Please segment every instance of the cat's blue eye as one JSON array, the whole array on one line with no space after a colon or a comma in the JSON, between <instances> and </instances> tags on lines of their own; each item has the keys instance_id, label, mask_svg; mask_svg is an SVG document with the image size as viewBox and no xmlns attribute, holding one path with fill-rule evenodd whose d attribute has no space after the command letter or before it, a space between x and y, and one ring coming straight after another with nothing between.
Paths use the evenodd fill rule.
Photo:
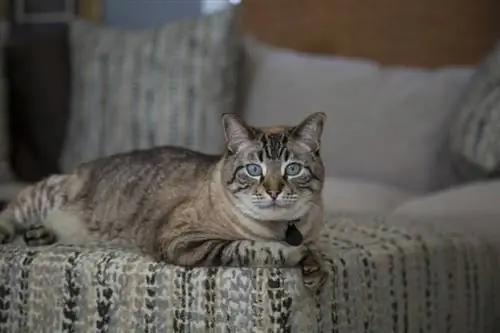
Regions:
<instances>
[{"instance_id":1,"label":"cat's blue eye","mask_svg":"<svg viewBox=\"0 0 500 333\"><path fill-rule=\"evenodd\" d=\"M285 168L285 174L289 176L294 176L298 175L301 171L302 169L302 165L298 163L289 163Z\"/></svg>"},{"instance_id":2,"label":"cat's blue eye","mask_svg":"<svg viewBox=\"0 0 500 333\"><path fill-rule=\"evenodd\" d=\"M258 177L262 175L262 168L260 165L256 164L247 164L246 166L246 170L249 175L253 177Z\"/></svg>"}]
</instances>

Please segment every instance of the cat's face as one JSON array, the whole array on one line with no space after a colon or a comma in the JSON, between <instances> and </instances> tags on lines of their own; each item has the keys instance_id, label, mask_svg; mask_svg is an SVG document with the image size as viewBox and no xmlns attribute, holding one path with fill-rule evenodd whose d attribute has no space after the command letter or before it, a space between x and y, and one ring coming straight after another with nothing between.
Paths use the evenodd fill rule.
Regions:
<instances>
[{"instance_id":1,"label":"cat's face","mask_svg":"<svg viewBox=\"0 0 500 333\"><path fill-rule=\"evenodd\" d=\"M307 213L312 206L319 203L324 180L324 167L319 154L321 135L325 118L324 113L315 113L294 127L256 128L248 126L235 116L228 114L223 117L228 152L224 161L222 176L222 181L233 204L246 215L258 220L268 221L281 220L289 221L299 219Z\"/></svg>"}]
</instances>

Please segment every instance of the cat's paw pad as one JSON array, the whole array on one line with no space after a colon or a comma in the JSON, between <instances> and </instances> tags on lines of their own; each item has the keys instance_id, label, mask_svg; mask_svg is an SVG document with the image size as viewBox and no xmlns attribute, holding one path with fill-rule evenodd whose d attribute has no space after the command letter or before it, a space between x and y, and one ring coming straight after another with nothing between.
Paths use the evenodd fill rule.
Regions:
<instances>
[{"instance_id":1,"label":"cat's paw pad","mask_svg":"<svg viewBox=\"0 0 500 333\"><path fill-rule=\"evenodd\" d=\"M304 284L306 288L314 292L321 288L325 283L329 276L329 272L327 268L324 260L320 253L315 251L310 251L301 262L302 267Z\"/></svg>"},{"instance_id":2,"label":"cat's paw pad","mask_svg":"<svg viewBox=\"0 0 500 333\"><path fill-rule=\"evenodd\" d=\"M45 227L41 225L35 225L30 227L24 232L23 237L25 243L29 246L39 246L50 245L56 242L56 235Z\"/></svg>"}]
</instances>

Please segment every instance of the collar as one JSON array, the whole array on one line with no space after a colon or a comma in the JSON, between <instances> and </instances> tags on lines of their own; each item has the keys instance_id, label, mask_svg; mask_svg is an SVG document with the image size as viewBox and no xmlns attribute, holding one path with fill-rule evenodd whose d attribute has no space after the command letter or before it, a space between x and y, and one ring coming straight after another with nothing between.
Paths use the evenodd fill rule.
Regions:
<instances>
[{"instance_id":1,"label":"collar","mask_svg":"<svg viewBox=\"0 0 500 333\"><path fill-rule=\"evenodd\" d=\"M290 245L293 246L298 246L302 244L303 240L303 236L300 231L295 224L300 221L298 220L291 220L293 221L288 221L288 226L285 233L285 242Z\"/></svg>"}]
</instances>

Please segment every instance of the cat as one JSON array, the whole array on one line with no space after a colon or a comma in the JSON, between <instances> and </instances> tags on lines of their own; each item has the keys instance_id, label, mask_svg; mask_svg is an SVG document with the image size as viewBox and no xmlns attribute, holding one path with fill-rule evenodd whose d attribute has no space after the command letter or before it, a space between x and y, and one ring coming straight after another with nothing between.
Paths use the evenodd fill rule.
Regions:
<instances>
[{"instance_id":1,"label":"cat","mask_svg":"<svg viewBox=\"0 0 500 333\"><path fill-rule=\"evenodd\" d=\"M322 191L325 171L320 155L320 141L326 117L324 113L313 113L296 126L259 128L250 126L234 114L223 114L222 119L226 148L223 156L207 155L180 147L166 146L113 155L82 164L71 174L51 176L21 191L0 215L0 243L7 243L22 235L28 245L73 244L84 244L96 241L108 244L133 246L156 259L183 266L226 265L251 266L289 266L302 265L306 287L317 289L325 280L324 260L314 244L323 226Z\"/></svg>"}]
</instances>

